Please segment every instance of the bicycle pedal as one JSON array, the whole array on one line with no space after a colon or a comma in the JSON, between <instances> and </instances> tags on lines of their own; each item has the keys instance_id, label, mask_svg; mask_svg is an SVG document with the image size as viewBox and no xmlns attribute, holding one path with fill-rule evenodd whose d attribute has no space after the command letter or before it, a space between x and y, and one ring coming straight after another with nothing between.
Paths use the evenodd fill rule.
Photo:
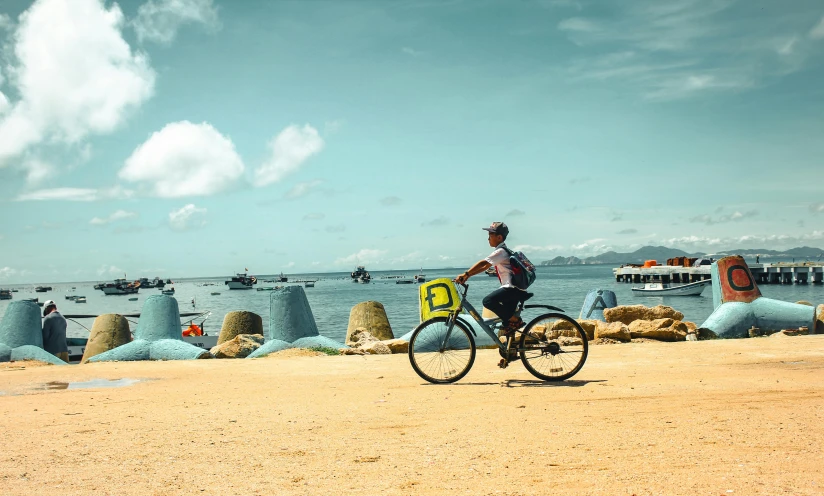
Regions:
<instances>
[{"instance_id":1,"label":"bicycle pedal","mask_svg":"<svg viewBox=\"0 0 824 496\"><path fill-rule=\"evenodd\" d=\"M502 369L504 369L508 367L508 361L504 360L506 359L501 359L498 364L498 366Z\"/></svg>"}]
</instances>

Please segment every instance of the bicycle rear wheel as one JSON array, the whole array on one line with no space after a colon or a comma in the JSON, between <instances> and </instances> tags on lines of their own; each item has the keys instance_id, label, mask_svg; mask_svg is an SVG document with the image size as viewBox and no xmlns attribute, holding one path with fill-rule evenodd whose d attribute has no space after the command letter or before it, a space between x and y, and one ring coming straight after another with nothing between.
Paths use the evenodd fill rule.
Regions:
<instances>
[{"instance_id":1,"label":"bicycle rear wheel","mask_svg":"<svg viewBox=\"0 0 824 496\"><path fill-rule=\"evenodd\" d=\"M465 376L473 365L476 351L474 339L465 324L456 319L448 340L446 338L449 321L446 317L435 317L424 322L415 329L410 340L408 353L411 365L417 374L426 381L438 384L455 382Z\"/></svg>"},{"instance_id":2,"label":"bicycle rear wheel","mask_svg":"<svg viewBox=\"0 0 824 496\"><path fill-rule=\"evenodd\" d=\"M570 378L580 370L586 361L588 350L587 336L577 321L565 315L558 313L548 313L531 320L520 337L519 348L522 362L529 372L540 379L548 381L560 381Z\"/></svg>"}]
</instances>

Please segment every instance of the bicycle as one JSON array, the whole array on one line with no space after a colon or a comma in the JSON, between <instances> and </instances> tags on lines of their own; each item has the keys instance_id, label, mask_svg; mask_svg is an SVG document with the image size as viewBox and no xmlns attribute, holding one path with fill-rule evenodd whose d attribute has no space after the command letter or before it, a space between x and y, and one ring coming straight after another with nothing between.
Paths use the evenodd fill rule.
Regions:
<instances>
[{"instance_id":1,"label":"bicycle","mask_svg":"<svg viewBox=\"0 0 824 496\"><path fill-rule=\"evenodd\" d=\"M519 358L532 375L546 381L562 381L575 375L584 365L588 352L588 342L586 334L578 322L564 314L562 309L548 305L525 305L526 301L532 297L534 293L524 293L516 309L515 316L519 318L523 309L544 308L552 311L533 318L519 331L499 336L495 330L504 328L500 318L484 320L467 300L468 284L460 284L463 288L459 305L446 316L434 317L422 323L414 330L410 340L408 352L411 366L419 376L430 383L440 384L456 382L466 375L474 363L476 353L475 330L460 315L464 308L497 345L502 359L502 368Z\"/></svg>"}]
</instances>

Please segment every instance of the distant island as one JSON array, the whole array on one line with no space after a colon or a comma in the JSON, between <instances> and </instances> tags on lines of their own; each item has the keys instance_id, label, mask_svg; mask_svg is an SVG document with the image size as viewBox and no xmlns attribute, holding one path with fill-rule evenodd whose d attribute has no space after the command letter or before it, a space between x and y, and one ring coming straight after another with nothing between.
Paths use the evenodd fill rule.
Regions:
<instances>
[{"instance_id":1,"label":"distant island","mask_svg":"<svg viewBox=\"0 0 824 496\"><path fill-rule=\"evenodd\" d=\"M540 262L540 266L574 265L585 264L609 264L642 263L646 260L656 260L662 263L671 258L680 257L698 258L703 257L711 257L716 259L730 255L741 255L747 257L759 256L764 259L775 258L790 258L815 260L824 259L824 249L809 247L799 247L786 250L752 249L729 249L707 254L702 252L689 253L682 250L660 246L645 246L633 252L625 253L610 251L594 256L581 259L574 256L565 257L561 256Z\"/></svg>"}]
</instances>

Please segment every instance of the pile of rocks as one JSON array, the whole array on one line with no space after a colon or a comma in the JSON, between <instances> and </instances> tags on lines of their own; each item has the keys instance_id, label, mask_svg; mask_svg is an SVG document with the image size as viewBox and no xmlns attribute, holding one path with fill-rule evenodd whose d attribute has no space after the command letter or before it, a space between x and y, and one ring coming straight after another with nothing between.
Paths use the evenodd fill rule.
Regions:
<instances>
[{"instance_id":1,"label":"pile of rocks","mask_svg":"<svg viewBox=\"0 0 824 496\"><path fill-rule=\"evenodd\" d=\"M381 340L376 337L367 329L363 327L357 327L349 334L346 344L351 348L344 348L339 350L341 354L350 355L381 354L408 353L409 342L402 339L389 339Z\"/></svg>"},{"instance_id":2,"label":"pile of rocks","mask_svg":"<svg viewBox=\"0 0 824 496\"><path fill-rule=\"evenodd\" d=\"M579 320L589 340L598 343L627 342L646 339L670 342L676 341L713 339L717 337L711 331L697 328L696 323L683 321L684 315L671 307L662 305L647 307L643 305L630 305L604 309L604 315L605 321L593 320Z\"/></svg>"}]
</instances>

